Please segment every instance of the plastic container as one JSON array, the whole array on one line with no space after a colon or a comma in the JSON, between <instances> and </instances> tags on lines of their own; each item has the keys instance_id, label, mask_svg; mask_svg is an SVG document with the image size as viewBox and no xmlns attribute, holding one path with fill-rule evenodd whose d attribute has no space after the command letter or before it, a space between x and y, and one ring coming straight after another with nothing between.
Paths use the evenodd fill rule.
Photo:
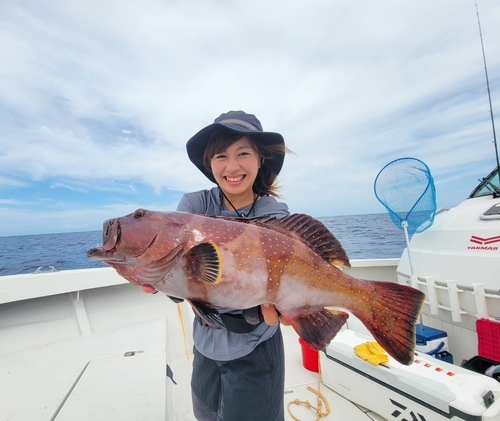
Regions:
<instances>
[{"instance_id":1,"label":"plastic container","mask_svg":"<svg viewBox=\"0 0 500 421\"><path fill-rule=\"evenodd\" d=\"M309 348L303 340L299 337L299 342L301 346L302 358L303 366L308 370L314 372L319 372L319 367L318 363L319 355L318 351L315 351Z\"/></svg>"},{"instance_id":2,"label":"plastic container","mask_svg":"<svg viewBox=\"0 0 500 421\"><path fill-rule=\"evenodd\" d=\"M439 339L446 338L447 334L445 331L427 326L420 324L416 324L416 330L417 344L420 340L422 342L426 342Z\"/></svg>"},{"instance_id":3,"label":"plastic container","mask_svg":"<svg viewBox=\"0 0 500 421\"><path fill-rule=\"evenodd\" d=\"M338 394L387 420L440 421L500 421L500 383L489 377L443 361L438 361L429 355L421 352L414 363L407 367L390 361L389 368L370 364L355 355L353 347L371 339L365 335L355 332L345 330L339 332L321 355L321 364L322 382ZM346 419L340 415L339 419Z\"/></svg>"},{"instance_id":4,"label":"plastic container","mask_svg":"<svg viewBox=\"0 0 500 421\"><path fill-rule=\"evenodd\" d=\"M416 351L421 352L447 362L453 363L453 356L449 351L447 333L444 331L420 324L416 324Z\"/></svg>"},{"instance_id":5,"label":"plastic container","mask_svg":"<svg viewBox=\"0 0 500 421\"><path fill-rule=\"evenodd\" d=\"M476 356L462 363L462 367L480 374L485 374L486 370L493 366L499 365L499 363L493 360L488 359L480 356ZM492 377L499 381L500 381L499 377L500 376L496 375Z\"/></svg>"},{"instance_id":6,"label":"plastic container","mask_svg":"<svg viewBox=\"0 0 500 421\"><path fill-rule=\"evenodd\" d=\"M478 340L478 355L485 358L495 361L498 366L500 359L500 323L486 319L478 319L476 322L476 328Z\"/></svg>"},{"instance_id":7,"label":"plastic container","mask_svg":"<svg viewBox=\"0 0 500 421\"><path fill-rule=\"evenodd\" d=\"M440 360L453 364L453 356L447 351L442 351L434 354L433 355L436 359Z\"/></svg>"}]
</instances>

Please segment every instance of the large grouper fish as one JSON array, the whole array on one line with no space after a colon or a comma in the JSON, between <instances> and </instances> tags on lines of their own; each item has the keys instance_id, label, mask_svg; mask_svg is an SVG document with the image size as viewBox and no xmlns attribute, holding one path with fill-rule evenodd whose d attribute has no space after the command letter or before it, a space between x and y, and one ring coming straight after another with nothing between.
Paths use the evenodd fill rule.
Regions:
<instances>
[{"instance_id":1,"label":"large grouper fish","mask_svg":"<svg viewBox=\"0 0 500 421\"><path fill-rule=\"evenodd\" d=\"M187 300L204 322L215 328L225 328L216 308L248 309L263 304L274 305L284 323L291 325L311 349L320 350L325 348L347 320L348 314L338 308L347 310L359 318L382 347L401 364L412 364L415 344L415 324L424 300L424 294L418 289L392 282L361 280L348 275L338 267L350 267L347 256L339 241L320 221L303 214L296 214L281 218L265 217L248 220L207 216L178 212L158 212L139 209L124 217L105 221L103 227L103 245L91 249L86 253L90 259L99 260L114 268L120 275L135 285L149 286L170 296Z\"/></svg>"}]
</instances>

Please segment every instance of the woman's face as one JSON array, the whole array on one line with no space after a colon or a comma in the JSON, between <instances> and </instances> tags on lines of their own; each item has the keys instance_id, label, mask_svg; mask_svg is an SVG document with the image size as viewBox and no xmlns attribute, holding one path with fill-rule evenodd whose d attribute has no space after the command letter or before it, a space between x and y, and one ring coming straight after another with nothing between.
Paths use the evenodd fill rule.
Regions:
<instances>
[{"instance_id":1,"label":"woman's face","mask_svg":"<svg viewBox=\"0 0 500 421\"><path fill-rule=\"evenodd\" d=\"M228 146L226 150L213 156L211 160L211 169L215 179L220 187L226 195L234 196L246 196L253 197L252 187L257 176L260 164L259 165L260 158L251 141L245 136Z\"/></svg>"}]
</instances>

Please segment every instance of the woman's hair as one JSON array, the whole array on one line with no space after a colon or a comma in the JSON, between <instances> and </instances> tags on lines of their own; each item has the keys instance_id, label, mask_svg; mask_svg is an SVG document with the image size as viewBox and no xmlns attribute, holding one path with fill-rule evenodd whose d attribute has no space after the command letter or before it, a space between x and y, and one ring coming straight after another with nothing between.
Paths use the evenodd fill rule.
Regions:
<instances>
[{"instance_id":1,"label":"woman's hair","mask_svg":"<svg viewBox=\"0 0 500 421\"><path fill-rule=\"evenodd\" d=\"M278 174L274 171L269 163L275 155L279 154L284 155L289 151L284 144L265 145L258 141L258 136L238 133L223 129L213 133L208 142L203 155L203 162L206 169L211 172L211 161L214 156L226 150L230 145L244 136L250 140L262 162L253 185L253 189L254 193L260 196L265 195L271 195L279 198L277 191L280 187L275 183Z\"/></svg>"}]
</instances>

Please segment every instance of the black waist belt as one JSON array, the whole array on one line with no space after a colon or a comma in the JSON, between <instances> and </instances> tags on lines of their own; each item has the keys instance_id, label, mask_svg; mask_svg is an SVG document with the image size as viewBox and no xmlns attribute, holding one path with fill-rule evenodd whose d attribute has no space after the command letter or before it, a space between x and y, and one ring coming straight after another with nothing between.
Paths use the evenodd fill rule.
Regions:
<instances>
[{"instance_id":1,"label":"black waist belt","mask_svg":"<svg viewBox=\"0 0 500 421\"><path fill-rule=\"evenodd\" d=\"M253 331L263 322L263 318L260 310L260 306L244 311L248 312L255 313L256 321L253 316L251 320L255 320L256 324L247 323L248 315L246 319L243 314L232 314L228 313L220 314L220 317L225 325L227 330L236 333L249 333ZM203 325L207 325L200 317L196 316L197 320Z\"/></svg>"},{"instance_id":2,"label":"black waist belt","mask_svg":"<svg viewBox=\"0 0 500 421\"><path fill-rule=\"evenodd\" d=\"M254 325L247 322L242 314L221 314L220 316L226 327L230 331L236 333L249 333L255 330L260 324L256 324Z\"/></svg>"}]
</instances>

